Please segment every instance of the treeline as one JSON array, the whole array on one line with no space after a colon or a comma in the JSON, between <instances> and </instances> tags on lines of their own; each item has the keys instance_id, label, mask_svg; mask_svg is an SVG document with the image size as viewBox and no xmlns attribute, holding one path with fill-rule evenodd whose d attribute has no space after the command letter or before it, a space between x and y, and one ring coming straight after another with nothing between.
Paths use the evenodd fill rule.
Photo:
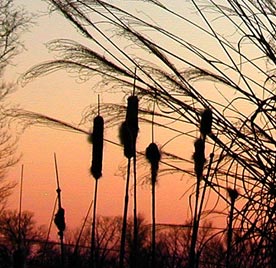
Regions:
<instances>
[{"instance_id":1,"label":"treeline","mask_svg":"<svg viewBox=\"0 0 276 268\"><path fill-rule=\"evenodd\" d=\"M28 212L21 213L20 228L18 214L16 211L6 211L1 215L0 224L1 243L0 248L0 267L12 267L14 263L14 255L20 251L24 258L27 267L43 267L48 268L61 267L61 260L60 243L52 242L48 237L48 232L45 228L36 226L32 213ZM188 267L190 245L191 243L192 225L190 221L183 225L156 225L156 267L172 268L181 267ZM99 216L97 218L94 260L97 268L119 267L120 240L122 223L122 217L107 217ZM199 229L197 244L197 254L198 262L200 267L225 267L227 260L227 230L214 228L210 222L203 222ZM69 268L72 267L91 267L91 221L87 221L85 225L74 231L66 230L65 235L64 253L65 259L64 266ZM138 247L134 252L133 233L133 221L129 220L127 227L125 261L125 267L133 267L138 268L143 267L151 267L151 225L146 223L143 217L139 215L138 220ZM257 245L250 239L242 239L243 235L238 230L234 229L233 244L230 260L231 267L270 267L273 263L273 248L270 255L255 254Z\"/></svg>"}]
</instances>

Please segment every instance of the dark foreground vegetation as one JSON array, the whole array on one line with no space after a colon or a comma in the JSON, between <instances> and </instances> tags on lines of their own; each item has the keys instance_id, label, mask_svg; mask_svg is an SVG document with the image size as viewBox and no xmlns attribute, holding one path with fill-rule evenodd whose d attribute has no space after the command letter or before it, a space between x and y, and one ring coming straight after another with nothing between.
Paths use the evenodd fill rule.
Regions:
<instances>
[{"instance_id":1,"label":"dark foreground vegetation","mask_svg":"<svg viewBox=\"0 0 276 268\"><path fill-rule=\"evenodd\" d=\"M13 267L12 262L15 252L18 252L18 244L21 243L21 249L24 256L26 267L43 267L48 268L61 267L61 259L60 244L47 239L47 231L43 228L37 227L33 219L33 214L26 212L22 213L21 228L21 241L19 241L18 230L18 214L14 211L6 211L1 218L1 224L0 267ZM181 225L156 225L156 267L172 268L181 267L188 267L192 227L191 222ZM120 238L122 225L122 217L117 217L113 218L109 217L98 217L96 232L96 239L95 256L96 267L102 268L106 267L119 267ZM227 255L227 230L213 228L212 224L207 222L203 222L199 229L198 238L198 255L200 267L225 267ZM91 222L87 222L81 234L79 229L73 232L66 231L64 248L65 260L64 267L91 267L90 243L91 239ZM133 257L133 225L131 220L127 228L125 260L124 261L125 267L134 267L138 268L147 267L151 267L151 225L146 223L142 217L138 217L138 248L137 255ZM232 252L230 262L232 267L255 267L254 262L256 258L263 263L267 257L260 255L256 256L252 255L252 249L258 246L252 241L244 241L240 236L238 230L234 230ZM20 265L16 267L24 267Z\"/></svg>"}]
</instances>

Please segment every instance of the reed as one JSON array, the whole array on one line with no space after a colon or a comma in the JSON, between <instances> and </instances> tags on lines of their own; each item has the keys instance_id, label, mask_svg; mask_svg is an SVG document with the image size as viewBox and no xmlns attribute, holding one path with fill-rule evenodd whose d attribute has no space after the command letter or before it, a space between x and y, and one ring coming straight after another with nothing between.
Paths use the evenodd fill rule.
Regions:
<instances>
[{"instance_id":1,"label":"reed","mask_svg":"<svg viewBox=\"0 0 276 268\"><path fill-rule=\"evenodd\" d=\"M149 144L149 145L146 149L145 155L147 159L151 166L151 176L152 196L152 231L151 244L152 242L151 249L151 267L154 268L156 267L156 232L155 227L156 229L155 210L156 199L155 194L155 188L157 179L157 175L159 168L159 163L161 159L161 154L159 149L155 142L153 142Z\"/></svg>"},{"instance_id":2,"label":"reed","mask_svg":"<svg viewBox=\"0 0 276 268\"><path fill-rule=\"evenodd\" d=\"M130 175L131 159L133 159L133 168L134 190L134 214L133 212L134 220L133 236L134 242L133 254L134 260L131 261L131 265L135 267L137 262L135 261L137 248L138 233L137 212L137 192L136 169L136 142L138 134L139 129L138 124L138 105L139 101L136 95L132 95L128 97L127 101L126 116L125 121L121 125L119 131L119 135L120 141L124 148L124 155L127 159L128 163L127 168L127 175L125 191L125 196L123 217L123 221L121 238L120 253L119 266L122 267L124 266L125 242L126 238L127 216L128 212L128 208L129 196L128 197L130 179ZM134 91L135 89L135 82L134 84Z\"/></svg>"},{"instance_id":3,"label":"reed","mask_svg":"<svg viewBox=\"0 0 276 268\"><path fill-rule=\"evenodd\" d=\"M212 109L207 108L201 113L200 128L199 126L201 136L194 141L194 151L193 155L194 165L194 169L196 176L196 183L195 202L193 220L193 224L191 241L189 259L189 267L192 268L198 267L199 259L199 254L197 254L196 249L197 240L199 224L202 211L203 200L207 186L206 182L207 178L205 178L205 182L203 190L201 202L199 201L201 180L203 179L203 174L204 166L206 161L205 156L205 148L206 136L211 133L212 125ZM213 156L210 158L213 159Z\"/></svg>"},{"instance_id":4,"label":"reed","mask_svg":"<svg viewBox=\"0 0 276 268\"><path fill-rule=\"evenodd\" d=\"M91 166L90 171L95 180L94 198L93 209L92 221L91 240L91 263L92 267L97 267L96 241L95 228L96 230L96 211L97 203L98 181L101 176L102 178L102 167L103 155L104 125L104 121L102 116L98 115L94 118L93 131L91 135L91 139L93 144L92 151L92 162Z\"/></svg>"},{"instance_id":5,"label":"reed","mask_svg":"<svg viewBox=\"0 0 276 268\"><path fill-rule=\"evenodd\" d=\"M238 191L235 189L229 188L229 187L226 189L230 198L230 208L228 222L227 241L227 245L226 264L226 268L230 268L231 267L230 262L231 264L232 246L233 228L234 213L235 203L239 195Z\"/></svg>"}]
</instances>

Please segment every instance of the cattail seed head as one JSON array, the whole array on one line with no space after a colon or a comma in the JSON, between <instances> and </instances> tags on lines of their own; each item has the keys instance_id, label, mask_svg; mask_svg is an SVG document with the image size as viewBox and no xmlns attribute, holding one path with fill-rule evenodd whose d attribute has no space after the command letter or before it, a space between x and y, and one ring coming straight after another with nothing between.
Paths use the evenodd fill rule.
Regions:
<instances>
[{"instance_id":1,"label":"cattail seed head","mask_svg":"<svg viewBox=\"0 0 276 268\"><path fill-rule=\"evenodd\" d=\"M225 189L227 190L227 191L232 203L236 201L235 200L238 198L239 192L235 189L233 189L229 187Z\"/></svg>"},{"instance_id":2,"label":"cattail seed head","mask_svg":"<svg viewBox=\"0 0 276 268\"><path fill-rule=\"evenodd\" d=\"M211 133L212 121L212 110L208 108L203 111L200 124L200 131L204 138L205 136Z\"/></svg>"},{"instance_id":3,"label":"cattail seed head","mask_svg":"<svg viewBox=\"0 0 276 268\"><path fill-rule=\"evenodd\" d=\"M161 159L161 154L157 145L156 144L152 142L146 149L146 150L145 154L147 159L151 165L152 172L154 175L152 179L155 180L151 183L155 183L156 177L159 167L159 163Z\"/></svg>"},{"instance_id":4,"label":"cattail seed head","mask_svg":"<svg viewBox=\"0 0 276 268\"><path fill-rule=\"evenodd\" d=\"M63 208L59 208L56 214L55 215L54 222L57 227L59 231L59 232L63 232L64 231L66 227L65 220L65 210Z\"/></svg>"},{"instance_id":5,"label":"cattail seed head","mask_svg":"<svg viewBox=\"0 0 276 268\"><path fill-rule=\"evenodd\" d=\"M119 136L121 144L124 146L124 153L125 157L129 159L132 157L134 157L135 153L134 145L132 135L129 127L126 121L122 123L119 130Z\"/></svg>"},{"instance_id":6,"label":"cattail seed head","mask_svg":"<svg viewBox=\"0 0 276 268\"><path fill-rule=\"evenodd\" d=\"M204 165L206 160L205 157L205 143L203 139L202 138L198 138L194 143L195 151L193 155L194 163L194 169L196 174L198 178L200 178L202 177Z\"/></svg>"},{"instance_id":7,"label":"cattail seed head","mask_svg":"<svg viewBox=\"0 0 276 268\"><path fill-rule=\"evenodd\" d=\"M128 97L127 102L126 121L129 128L131 132L134 144L135 142L136 144L136 140L138 133L139 128L138 125L138 104L139 100L138 100L137 96L131 95L133 96Z\"/></svg>"},{"instance_id":8,"label":"cattail seed head","mask_svg":"<svg viewBox=\"0 0 276 268\"><path fill-rule=\"evenodd\" d=\"M104 125L104 121L102 117L98 115L94 119L94 123L92 137L93 146L92 155L92 163L90 171L93 176L95 179L99 179L102 175L102 170L103 150L103 137Z\"/></svg>"}]
</instances>

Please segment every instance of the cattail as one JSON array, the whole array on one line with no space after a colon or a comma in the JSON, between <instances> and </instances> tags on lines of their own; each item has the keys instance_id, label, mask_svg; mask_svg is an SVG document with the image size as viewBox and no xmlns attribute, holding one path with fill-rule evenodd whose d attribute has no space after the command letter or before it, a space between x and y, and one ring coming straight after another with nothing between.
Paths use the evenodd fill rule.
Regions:
<instances>
[{"instance_id":1,"label":"cattail","mask_svg":"<svg viewBox=\"0 0 276 268\"><path fill-rule=\"evenodd\" d=\"M234 203L237 198L238 198L239 193L236 189L228 188L230 187L226 188L227 191L231 201L231 203Z\"/></svg>"},{"instance_id":2,"label":"cattail","mask_svg":"<svg viewBox=\"0 0 276 268\"><path fill-rule=\"evenodd\" d=\"M138 125L138 101L139 103L137 96L131 95L133 96L128 97L127 102L126 121L131 133L134 144L135 143L137 138L139 128Z\"/></svg>"},{"instance_id":3,"label":"cattail","mask_svg":"<svg viewBox=\"0 0 276 268\"><path fill-rule=\"evenodd\" d=\"M156 178L157 172L159 168L159 164L161 157L161 155L158 147L153 141L146 149L146 157L149 162L151 165L152 171L155 176L151 179L156 180ZM155 181L151 182L154 183L155 183Z\"/></svg>"},{"instance_id":4,"label":"cattail","mask_svg":"<svg viewBox=\"0 0 276 268\"><path fill-rule=\"evenodd\" d=\"M212 110L208 108L203 111L200 124L200 132L204 138L207 135L211 133L212 121Z\"/></svg>"},{"instance_id":5,"label":"cattail","mask_svg":"<svg viewBox=\"0 0 276 268\"><path fill-rule=\"evenodd\" d=\"M201 178L203 171L205 160L205 143L203 139L202 138L198 138L194 143L195 151L193 155L194 162L194 166L195 174L196 172L198 178Z\"/></svg>"},{"instance_id":6,"label":"cattail","mask_svg":"<svg viewBox=\"0 0 276 268\"><path fill-rule=\"evenodd\" d=\"M135 150L132 135L131 131L126 121L122 123L119 130L119 136L121 144L124 146L124 153L125 157L129 159L135 156Z\"/></svg>"},{"instance_id":7,"label":"cattail","mask_svg":"<svg viewBox=\"0 0 276 268\"><path fill-rule=\"evenodd\" d=\"M63 208L59 208L56 214L55 215L54 222L57 227L59 231L59 235L63 232L64 232L66 226L65 223L65 210Z\"/></svg>"},{"instance_id":8,"label":"cattail","mask_svg":"<svg viewBox=\"0 0 276 268\"><path fill-rule=\"evenodd\" d=\"M226 263L226 267L230 267L231 258L232 252L232 244L233 228L234 212L235 202L238 197L239 194L237 190L227 187L229 188L226 188L227 191L231 201L229 215L228 229L227 236L227 244Z\"/></svg>"},{"instance_id":9,"label":"cattail","mask_svg":"<svg viewBox=\"0 0 276 268\"><path fill-rule=\"evenodd\" d=\"M102 117L98 115L94 118L94 123L92 137L93 146L92 159L91 173L95 179L99 179L102 175L102 170L103 150L103 139L104 121Z\"/></svg>"},{"instance_id":10,"label":"cattail","mask_svg":"<svg viewBox=\"0 0 276 268\"><path fill-rule=\"evenodd\" d=\"M155 249L156 247L155 230L155 186L157 177L157 173L159 168L159 164L161 157L161 155L158 146L153 142L149 144L149 145L146 149L145 155L147 159L151 165L151 176L152 196L152 236L151 257L151 267L154 268L155 266Z\"/></svg>"}]
</instances>

